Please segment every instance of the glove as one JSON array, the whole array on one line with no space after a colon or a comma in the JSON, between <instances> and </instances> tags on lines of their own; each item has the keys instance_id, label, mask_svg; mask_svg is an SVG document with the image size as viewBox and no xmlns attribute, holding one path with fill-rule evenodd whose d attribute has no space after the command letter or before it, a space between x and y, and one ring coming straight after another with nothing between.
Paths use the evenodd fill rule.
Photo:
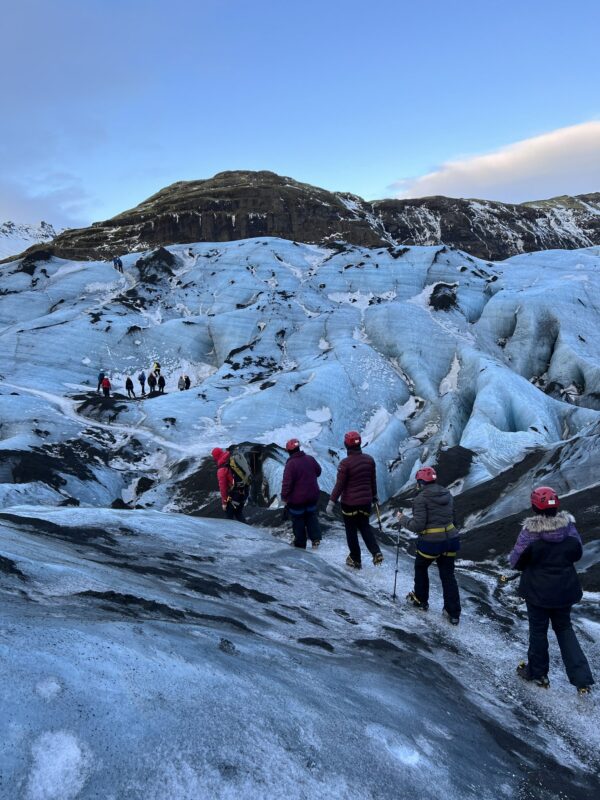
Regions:
<instances>
[{"instance_id":1,"label":"glove","mask_svg":"<svg viewBox=\"0 0 600 800\"><path fill-rule=\"evenodd\" d=\"M373 504L375 505L379 505L379 500L377 496L376 495L373 499Z\"/></svg>"},{"instance_id":2,"label":"glove","mask_svg":"<svg viewBox=\"0 0 600 800\"><path fill-rule=\"evenodd\" d=\"M410 518L406 515L400 512L397 512L396 516L397 516L399 522L402 527L405 527L408 522L409 522Z\"/></svg>"},{"instance_id":3,"label":"glove","mask_svg":"<svg viewBox=\"0 0 600 800\"><path fill-rule=\"evenodd\" d=\"M335 507L335 503L331 500L330 500L327 505L326 510L326 514L329 516L333 516Z\"/></svg>"},{"instance_id":4,"label":"glove","mask_svg":"<svg viewBox=\"0 0 600 800\"><path fill-rule=\"evenodd\" d=\"M509 578L507 575L503 574L501 574L499 578L500 582L503 583L507 583L509 579Z\"/></svg>"}]
</instances>

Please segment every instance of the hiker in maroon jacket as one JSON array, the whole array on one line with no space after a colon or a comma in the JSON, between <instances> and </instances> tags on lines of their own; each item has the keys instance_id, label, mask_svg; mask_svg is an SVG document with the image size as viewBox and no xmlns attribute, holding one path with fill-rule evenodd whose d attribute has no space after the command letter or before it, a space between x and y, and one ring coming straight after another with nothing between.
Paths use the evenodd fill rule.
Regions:
<instances>
[{"instance_id":1,"label":"hiker in maroon jacket","mask_svg":"<svg viewBox=\"0 0 600 800\"><path fill-rule=\"evenodd\" d=\"M373 564L378 565L383 562L383 557L369 523L372 504L377 502L376 465L372 457L362 452L360 433L351 430L343 436L348 455L339 464L336 483L327 506L327 514L332 515L336 503L341 494L341 507L345 526L348 545L350 552L346 560L347 565L357 569L361 569L361 552L358 540L359 531L373 558Z\"/></svg>"},{"instance_id":2,"label":"hiker in maroon jacket","mask_svg":"<svg viewBox=\"0 0 600 800\"><path fill-rule=\"evenodd\" d=\"M313 548L319 547L321 539L321 533L317 513L317 504L319 496L319 487L317 479L321 472L321 468L315 458L303 452L300 448L300 442L294 438L287 442L286 447L289 457L284 470L281 495L291 518L294 537L294 547L306 549L307 537L311 540Z\"/></svg>"}]
</instances>

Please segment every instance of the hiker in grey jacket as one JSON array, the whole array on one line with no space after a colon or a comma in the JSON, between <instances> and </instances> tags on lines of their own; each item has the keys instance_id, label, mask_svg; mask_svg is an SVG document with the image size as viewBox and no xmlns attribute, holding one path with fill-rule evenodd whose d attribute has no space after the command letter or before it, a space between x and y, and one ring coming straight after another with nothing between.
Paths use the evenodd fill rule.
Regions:
<instances>
[{"instance_id":1,"label":"hiker in grey jacket","mask_svg":"<svg viewBox=\"0 0 600 800\"><path fill-rule=\"evenodd\" d=\"M413 503L413 518L398 513L400 524L405 528L419 535L415 563L415 581L414 590L407 595L407 600L415 607L424 611L428 611L429 589L428 569L434 561L437 565L442 584L444 601L444 614L454 626L459 623L461 609L459 591L454 572L456 554L460 546L458 532L454 524L453 497L449 491L437 483L437 475L433 467L425 467L418 470L416 475L419 491Z\"/></svg>"}]
</instances>

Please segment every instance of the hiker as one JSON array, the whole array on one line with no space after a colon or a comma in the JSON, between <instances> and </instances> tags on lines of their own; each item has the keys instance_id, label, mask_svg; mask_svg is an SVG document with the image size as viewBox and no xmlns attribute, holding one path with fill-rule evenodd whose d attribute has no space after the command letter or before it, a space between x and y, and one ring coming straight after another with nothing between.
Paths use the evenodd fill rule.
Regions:
<instances>
[{"instance_id":1,"label":"hiker","mask_svg":"<svg viewBox=\"0 0 600 800\"><path fill-rule=\"evenodd\" d=\"M155 361L153 365L153 366L152 370L157 378L160 374L161 370L161 366L159 362Z\"/></svg>"},{"instance_id":2,"label":"hiker","mask_svg":"<svg viewBox=\"0 0 600 800\"><path fill-rule=\"evenodd\" d=\"M148 381L149 392L151 396L154 393L156 389L157 379L154 373L152 371L148 376L147 383Z\"/></svg>"},{"instance_id":3,"label":"hiker","mask_svg":"<svg viewBox=\"0 0 600 800\"><path fill-rule=\"evenodd\" d=\"M189 377L186 373L186 375L184 375L184 386L185 390L189 390L191 385L191 382Z\"/></svg>"},{"instance_id":4,"label":"hiker","mask_svg":"<svg viewBox=\"0 0 600 800\"><path fill-rule=\"evenodd\" d=\"M580 694L587 694L594 682L588 661L582 651L572 626L570 615L572 606L582 599L582 589L574 564L581 559L583 552L580 536L575 526L575 519L570 513L559 511L560 503L558 496L551 487L541 486L534 489L530 497L533 515L524 520L522 529L509 558L510 566L522 572L518 592L526 601L529 624L528 661L520 663L516 670L522 678L543 687L549 687L548 625L551 623L558 642L562 658L570 683L575 686Z\"/></svg>"},{"instance_id":5,"label":"hiker","mask_svg":"<svg viewBox=\"0 0 600 800\"><path fill-rule=\"evenodd\" d=\"M146 376L144 371L143 370L139 373L138 377L138 380L141 386L141 393L144 397L145 394L145 390Z\"/></svg>"},{"instance_id":6,"label":"hiker","mask_svg":"<svg viewBox=\"0 0 600 800\"><path fill-rule=\"evenodd\" d=\"M159 375L158 378L158 389L159 393L164 394L164 391L166 383L165 379L163 375Z\"/></svg>"},{"instance_id":7,"label":"hiker","mask_svg":"<svg viewBox=\"0 0 600 800\"><path fill-rule=\"evenodd\" d=\"M217 465L217 477L221 498L222 509L226 512L227 518L248 524L244 516L243 508L248 496L251 477L250 471L245 458L231 455L230 451L219 448L214 448L211 454ZM237 457L244 468L240 470L240 465L236 461Z\"/></svg>"},{"instance_id":8,"label":"hiker","mask_svg":"<svg viewBox=\"0 0 600 800\"><path fill-rule=\"evenodd\" d=\"M100 371L98 375L98 382L97 391L99 394L102 386L102 381L103 381L105 377L105 373L104 371Z\"/></svg>"},{"instance_id":9,"label":"hiker","mask_svg":"<svg viewBox=\"0 0 600 800\"><path fill-rule=\"evenodd\" d=\"M397 516L401 526L419 535L415 560L414 583L414 590L408 593L407 599L410 604L422 611L427 611L429 607L429 568L435 561L439 572L443 593L443 613L452 625L459 625L461 610L459 591L454 572L456 555L460 547L460 542L454 522L453 497L449 490L437 483L437 474L434 468L428 466L419 469L416 474L418 493L413 502L411 518L397 511Z\"/></svg>"},{"instance_id":10,"label":"hiker","mask_svg":"<svg viewBox=\"0 0 600 800\"><path fill-rule=\"evenodd\" d=\"M111 384L109 378L105 375L103 379L101 385L104 397L106 398L110 397Z\"/></svg>"},{"instance_id":11,"label":"hiker","mask_svg":"<svg viewBox=\"0 0 600 800\"><path fill-rule=\"evenodd\" d=\"M178 388L180 391L184 391L186 387L185 386L185 380L183 375L181 375L178 380L178 385L177 383Z\"/></svg>"},{"instance_id":12,"label":"hiker","mask_svg":"<svg viewBox=\"0 0 600 800\"><path fill-rule=\"evenodd\" d=\"M349 552L346 562L347 566L357 569L361 568L361 551L358 539L358 531L372 556L374 565L380 565L383 561L382 554L369 523L369 519L373 503L377 503L376 465L372 457L362 452L361 447L362 442L360 434L354 430L345 434L344 439L347 455L339 464L336 483L330 497L326 513L332 516L337 500L341 497L341 506Z\"/></svg>"},{"instance_id":13,"label":"hiker","mask_svg":"<svg viewBox=\"0 0 600 800\"><path fill-rule=\"evenodd\" d=\"M133 382L130 376L127 376L126 379L125 387L129 398L133 397L135 400L134 386Z\"/></svg>"},{"instance_id":14,"label":"hiker","mask_svg":"<svg viewBox=\"0 0 600 800\"><path fill-rule=\"evenodd\" d=\"M283 475L281 497L287 508L291 518L295 547L306 549L307 537L311 540L313 549L318 547L321 541L321 533L317 513L317 505L319 497L319 487L317 479L321 473L321 467L314 457L308 455L301 450L299 440L295 438L286 442L286 449L288 456Z\"/></svg>"},{"instance_id":15,"label":"hiker","mask_svg":"<svg viewBox=\"0 0 600 800\"><path fill-rule=\"evenodd\" d=\"M123 264L121 258L117 256L113 258L113 265L115 269L121 273L123 273Z\"/></svg>"}]
</instances>

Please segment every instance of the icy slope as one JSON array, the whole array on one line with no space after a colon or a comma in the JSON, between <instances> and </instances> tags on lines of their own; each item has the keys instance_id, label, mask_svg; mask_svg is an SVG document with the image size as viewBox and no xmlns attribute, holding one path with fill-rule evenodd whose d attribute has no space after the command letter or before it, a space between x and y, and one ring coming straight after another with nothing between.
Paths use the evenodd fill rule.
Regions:
<instances>
[{"instance_id":1,"label":"icy slope","mask_svg":"<svg viewBox=\"0 0 600 800\"><path fill-rule=\"evenodd\" d=\"M0 696L4 725L0 753L0 798L33 800L107 798L191 800L210 798L377 800L405 797L497 800L501 798L590 798L597 789L599 740L594 705L578 704L552 653L552 690L546 693L514 681L514 664L524 651L525 624L520 613L515 619L513 591L481 572L459 572L467 611L459 630L444 626L434 610L442 606L436 590L428 618L390 603L392 553L383 567L352 576L339 567L346 550L339 526L329 531L319 552L300 553L265 530L154 512L15 507L1 511L0 599L3 610L0 644L3 674ZM600 658L597 622L580 621L592 662ZM402 556L399 590L408 590L410 565ZM582 610L593 614L590 596Z\"/></svg>"},{"instance_id":2,"label":"icy slope","mask_svg":"<svg viewBox=\"0 0 600 800\"><path fill-rule=\"evenodd\" d=\"M50 241L56 237L61 231L57 231L51 224L42 221L39 225L33 225L21 224L9 221L0 223L0 260L15 256L31 246L40 244Z\"/></svg>"},{"instance_id":3,"label":"icy slope","mask_svg":"<svg viewBox=\"0 0 600 800\"><path fill-rule=\"evenodd\" d=\"M331 489L345 429L358 428L379 466L379 497L386 499L407 484L422 461L436 459L439 451L461 446L472 454L472 464L461 477L463 489L493 478L536 450L546 451L573 437L585 437L600 418L599 248L531 254L493 265L446 248L367 249L344 247L329 250L269 238L229 244L180 246L145 256L126 256L123 276L106 263L27 259L3 266L0 302L2 458L6 502L34 501L43 484L43 502L72 498L86 506L135 501L156 508L181 508L181 482L193 475L213 446L239 442L281 446L294 433L324 463L323 489ZM134 402L120 396L105 402L91 395L99 368L108 371L117 391L123 392L125 376L148 368L158 358L167 378L167 395ZM274 451L262 455L265 497L278 494L282 467ZM597 484L592 458L574 461L569 480L580 488ZM181 372L191 375L193 390L179 393L175 385ZM503 505L506 514L523 509L521 494ZM138 491L141 475L154 487Z\"/></svg>"}]
</instances>

